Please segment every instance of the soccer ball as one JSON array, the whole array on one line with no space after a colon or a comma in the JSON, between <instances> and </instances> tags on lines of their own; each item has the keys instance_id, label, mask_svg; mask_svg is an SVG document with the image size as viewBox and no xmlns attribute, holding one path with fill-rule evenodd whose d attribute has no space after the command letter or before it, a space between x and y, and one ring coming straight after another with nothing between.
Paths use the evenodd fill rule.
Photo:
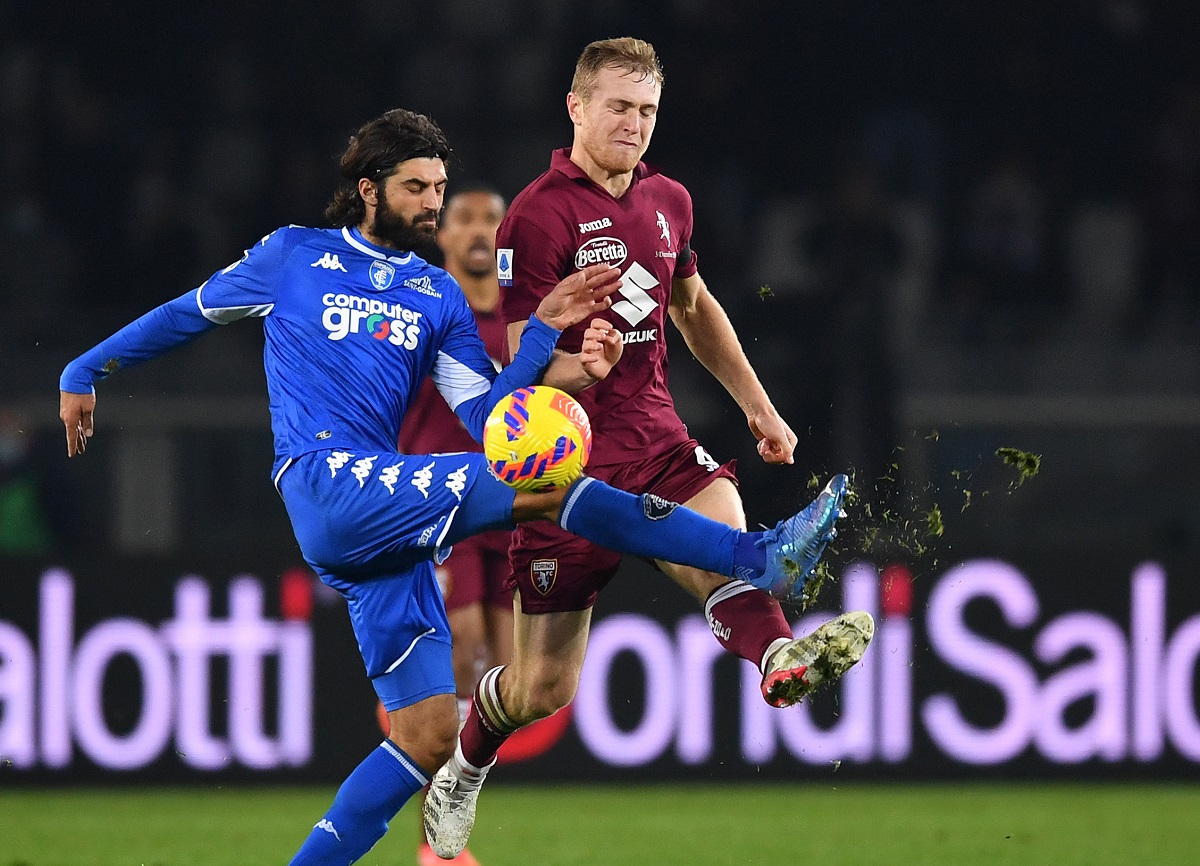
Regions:
<instances>
[{"instance_id":1,"label":"soccer ball","mask_svg":"<svg viewBox=\"0 0 1200 866\"><path fill-rule=\"evenodd\" d=\"M483 437L484 452L492 471L501 481L519 491L538 492L562 488L570 484L582 474L590 453L592 441L590 422L584 409L565 392L548 386L538 385L519 389L498 402L485 422Z\"/></svg>"}]
</instances>

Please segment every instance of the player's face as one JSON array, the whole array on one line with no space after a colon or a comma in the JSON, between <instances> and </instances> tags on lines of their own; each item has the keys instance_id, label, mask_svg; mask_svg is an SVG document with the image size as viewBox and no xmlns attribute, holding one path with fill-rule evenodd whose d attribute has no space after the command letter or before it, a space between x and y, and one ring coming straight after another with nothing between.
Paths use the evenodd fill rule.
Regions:
<instances>
[{"instance_id":1,"label":"player's face","mask_svg":"<svg viewBox=\"0 0 1200 866\"><path fill-rule=\"evenodd\" d=\"M495 242L497 230L505 211L504 201L499 195L481 191L454 194L447 205L438 234L438 242L446 256L447 263L475 278L481 278L495 273Z\"/></svg>"},{"instance_id":2,"label":"player's face","mask_svg":"<svg viewBox=\"0 0 1200 866\"><path fill-rule=\"evenodd\" d=\"M655 124L661 89L652 76L642 77L639 73L607 67L598 72L595 88L586 101L580 101L571 93L568 98L569 113L576 127L576 140L595 164L605 171L617 173L631 172L648 148Z\"/></svg>"},{"instance_id":3,"label":"player's face","mask_svg":"<svg viewBox=\"0 0 1200 866\"><path fill-rule=\"evenodd\" d=\"M370 228L371 234L387 245L399 250L410 250L415 247L432 243L436 238L438 216L441 210L447 178L443 161L437 158L415 158L399 163L394 171L379 184L377 201Z\"/></svg>"}]
</instances>

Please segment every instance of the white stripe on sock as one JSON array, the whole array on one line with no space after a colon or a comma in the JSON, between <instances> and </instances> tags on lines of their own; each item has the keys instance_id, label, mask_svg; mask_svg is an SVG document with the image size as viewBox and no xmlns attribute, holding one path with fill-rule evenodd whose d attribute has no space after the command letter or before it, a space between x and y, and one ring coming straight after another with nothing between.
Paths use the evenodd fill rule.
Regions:
<instances>
[{"instance_id":1,"label":"white stripe on sock","mask_svg":"<svg viewBox=\"0 0 1200 866\"><path fill-rule=\"evenodd\" d=\"M760 661L760 673L765 675L767 666L770 659L780 648L789 643L791 639L781 637L771 642L766 649Z\"/></svg>"},{"instance_id":2,"label":"white stripe on sock","mask_svg":"<svg viewBox=\"0 0 1200 866\"><path fill-rule=\"evenodd\" d=\"M383 748L387 751L419 782L422 787L430 783L430 778L424 774L421 770L406 757L404 753L389 740L384 740L382 744Z\"/></svg>"},{"instance_id":3,"label":"white stripe on sock","mask_svg":"<svg viewBox=\"0 0 1200 866\"><path fill-rule=\"evenodd\" d=\"M755 587L748 583L738 580L732 580L711 592L705 604L705 614L711 618L711 611L713 606L748 591L758 591Z\"/></svg>"},{"instance_id":4,"label":"white stripe on sock","mask_svg":"<svg viewBox=\"0 0 1200 866\"><path fill-rule=\"evenodd\" d=\"M505 734L514 732L519 726L508 716L503 707L499 690L499 678L504 666L498 666L489 670L481 677L478 690L481 701L480 710L481 714L490 727L499 729L499 733Z\"/></svg>"},{"instance_id":5,"label":"white stripe on sock","mask_svg":"<svg viewBox=\"0 0 1200 866\"><path fill-rule=\"evenodd\" d=\"M482 784L490 768L495 765L497 759L493 759L486 767L477 767L466 760L462 752L461 740L456 743L455 752L448 765L452 773L467 787L477 788Z\"/></svg>"},{"instance_id":6,"label":"white stripe on sock","mask_svg":"<svg viewBox=\"0 0 1200 866\"><path fill-rule=\"evenodd\" d=\"M578 482L568 495L562 506L558 523L565 531L567 528L567 520L572 509L585 488L596 480L592 478L584 475Z\"/></svg>"}]
</instances>

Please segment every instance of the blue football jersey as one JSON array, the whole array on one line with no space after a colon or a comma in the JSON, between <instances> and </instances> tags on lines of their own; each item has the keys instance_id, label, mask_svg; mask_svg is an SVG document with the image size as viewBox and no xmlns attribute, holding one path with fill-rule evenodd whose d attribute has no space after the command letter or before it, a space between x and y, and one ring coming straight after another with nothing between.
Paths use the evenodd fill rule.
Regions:
<instances>
[{"instance_id":1,"label":"blue football jersey","mask_svg":"<svg viewBox=\"0 0 1200 866\"><path fill-rule=\"evenodd\" d=\"M533 382L548 363L559 332L534 319L523 335L521 350L507 369L497 374L480 337L472 313L457 283L448 273L415 255L374 246L354 228L320 229L290 226L276 230L196 289L138 319L68 365L61 379L62 390L83 393L112 371L154 357L214 327L248 317L264 317L265 343L264 360L275 444L274 478L297 456L323 449L395 452L402 419L426 375L432 378L444 398L478 440L489 409L506 393Z\"/></svg>"}]
</instances>

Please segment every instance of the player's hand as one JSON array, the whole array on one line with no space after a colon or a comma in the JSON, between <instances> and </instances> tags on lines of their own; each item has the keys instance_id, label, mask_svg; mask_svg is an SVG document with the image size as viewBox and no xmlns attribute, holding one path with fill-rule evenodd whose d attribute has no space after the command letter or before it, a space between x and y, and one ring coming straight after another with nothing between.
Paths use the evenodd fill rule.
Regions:
<instances>
[{"instance_id":1,"label":"player's hand","mask_svg":"<svg viewBox=\"0 0 1200 866\"><path fill-rule=\"evenodd\" d=\"M95 394L82 394L60 391L60 418L64 424L66 436L68 458L85 452L88 438L93 435L94 429L93 417L96 400Z\"/></svg>"},{"instance_id":2,"label":"player's hand","mask_svg":"<svg viewBox=\"0 0 1200 866\"><path fill-rule=\"evenodd\" d=\"M585 332L579 358L583 369L595 382L604 379L619 360L623 351L623 338L621 333L609 323L601 319L593 319Z\"/></svg>"},{"instance_id":3,"label":"player's hand","mask_svg":"<svg viewBox=\"0 0 1200 866\"><path fill-rule=\"evenodd\" d=\"M611 304L610 295L620 287L620 270L604 263L600 263L575 272L560 281L550 293L545 296L539 304L535 314L541 321L560 331L564 330L608 308Z\"/></svg>"},{"instance_id":4,"label":"player's hand","mask_svg":"<svg viewBox=\"0 0 1200 866\"><path fill-rule=\"evenodd\" d=\"M792 464L794 450L797 443L797 437L789 426L772 407L766 410L752 413L747 416L748 425L758 441L758 452L768 464Z\"/></svg>"}]
</instances>

